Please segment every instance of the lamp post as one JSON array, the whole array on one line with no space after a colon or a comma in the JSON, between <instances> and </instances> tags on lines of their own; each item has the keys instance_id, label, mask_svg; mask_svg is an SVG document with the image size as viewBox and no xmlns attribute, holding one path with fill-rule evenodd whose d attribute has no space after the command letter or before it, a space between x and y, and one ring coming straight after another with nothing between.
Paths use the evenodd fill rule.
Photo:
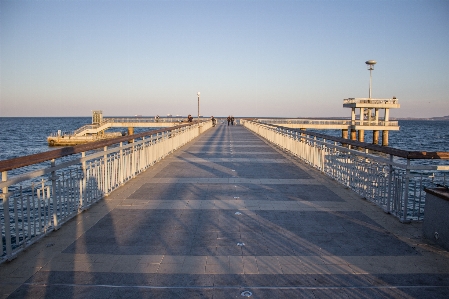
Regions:
<instances>
[{"instance_id":1,"label":"lamp post","mask_svg":"<svg viewBox=\"0 0 449 299\"><path fill-rule=\"evenodd\" d=\"M368 68L368 69L370 72L370 76L369 93L369 97L371 100L371 92L372 76L371 71L374 70L374 66L377 62L374 60L369 60L365 62L367 64Z\"/></svg>"},{"instance_id":2,"label":"lamp post","mask_svg":"<svg viewBox=\"0 0 449 299\"><path fill-rule=\"evenodd\" d=\"M197 93L198 99L198 121L199 123L200 109L200 92Z\"/></svg>"},{"instance_id":3,"label":"lamp post","mask_svg":"<svg viewBox=\"0 0 449 299\"><path fill-rule=\"evenodd\" d=\"M370 72L369 94L369 103L371 103L372 79L372 70L374 70L374 66L377 62L374 60L369 60L365 62ZM366 108L367 110L367 117L368 123L371 123L372 112L371 111L372 108ZM364 141L364 130L359 130L359 141ZM378 137L378 131L374 130L373 133L373 141L374 141L379 138ZM361 108L361 121L364 118L365 108ZM362 110L363 112L363 116L362 115ZM377 110L375 113L377 114Z\"/></svg>"}]
</instances>

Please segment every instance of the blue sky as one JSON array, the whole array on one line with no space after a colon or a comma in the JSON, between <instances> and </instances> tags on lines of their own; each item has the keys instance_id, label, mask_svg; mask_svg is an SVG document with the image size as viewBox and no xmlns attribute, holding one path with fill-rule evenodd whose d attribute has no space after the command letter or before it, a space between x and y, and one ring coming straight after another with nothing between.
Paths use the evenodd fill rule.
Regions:
<instances>
[{"instance_id":1,"label":"blue sky","mask_svg":"<svg viewBox=\"0 0 449 299\"><path fill-rule=\"evenodd\" d=\"M425 117L449 115L449 1L281 1L212 1L0 1L0 97L0 116L89 116L92 110L103 110L105 116L197 114L197 91L201 92L201 115L309 117L350 116L350 110L342 108L343 99L350 97L368 97L369 73L364 62L371 59L377 61L373 75L372 98L398 98L402 108L390 112L393 117Z\"/></svg>"}]
</instances>

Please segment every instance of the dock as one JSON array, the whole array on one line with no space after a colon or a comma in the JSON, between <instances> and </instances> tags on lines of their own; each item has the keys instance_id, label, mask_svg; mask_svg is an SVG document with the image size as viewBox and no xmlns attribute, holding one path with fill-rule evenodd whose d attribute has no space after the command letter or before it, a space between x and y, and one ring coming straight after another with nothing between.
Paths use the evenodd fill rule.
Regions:
<instances>
[{"instance_id":1,"label":"dock","mask_svg":"<svg viewBox=\"0 0 449 299\"><path fill-rule=\"evenodd\" d=\"M446 298L449 293L449 252L427 242L422 236L422 222L403 224L372 203L288 153L283 151L241 126L229 126L221 124L208 130L132 179L86 210L70 220L58 229L23 251L15 259L0 264L0 298L263 298Z\"/></svg>"},{"instance_id":2,"label":"dock","mask_svg":"<svg viewBox=\"0 0 449 299\"><path fill-rule=\"evenodd\" d=\"M47 142L49 146L72 146L92 142L116 138L116 137L134 134L134 128L161 128L172 127L186 122L186 118L179 117L175 118L171 117L158 118L150 117L143 117L139 116L133 117L103 117L103 112L100 110L94 110L92 113L92 124L88 124L81 127L72 132L66 132L58 131L50 134L47 138ZM106 131L113 128L118 128L125 129L125 131L119 132L114 132Z\"/></svg>"},{"instance_id":3,"label":"dock","mask_svg":"<svg viewBox=\"0 0 449 299\"><path fill-rule=\"evenodd\" d=\"M343 108L351 108L351 118L338 120L287 118L258 118L259 123L273 124L288 128L328 130L341 130L342 134L342 138L364 142L365 138L365 131L372 131L373 137L373 144L379 144L379 132L382 131L382 146L388 146L388 139L389 131L398 131L400 128L397 121L390 121L390 109L400 108L398 99L347 98L343 100ZM48 146L70 146L108 139L112 139L123 135L132 135L134 132L134 128L163 128L176 126L188 120L184 117L161 117L157 116L153 117L103 117L103 112L95 109L92 113L92 124L85 125L72 132L63 132L59 131L51 134L47 138ZM128 131L118 132L106 132L112 128L126 128ZM215 117L219 121L225 121L227 117ZM356 109L359 109L359 118L356 117ZM383 117L379 114L383 110Z\"/></svg>"}]
</instances>

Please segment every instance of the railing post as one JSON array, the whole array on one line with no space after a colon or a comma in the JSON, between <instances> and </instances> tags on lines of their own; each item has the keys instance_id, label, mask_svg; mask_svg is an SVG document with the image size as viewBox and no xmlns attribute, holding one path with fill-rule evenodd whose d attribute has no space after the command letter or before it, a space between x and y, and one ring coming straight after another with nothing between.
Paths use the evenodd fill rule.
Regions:
<instances>
[{"instance_id":1,"label":"railing post","mask_svg":"<svg viewBox=\"0 0 449 299\"><path fill-rule=\"evenodd\" d=\"M388 184L387 189L388 187L387 194L387 213L391 213L391 205L393 181L393 173L394 171L392 163L393 163L393 156L394 155L390 154L389 168L388 175Z\"/></svg>"},{"instance_id":2,"label":"railing post","mask_svg":"<svg viewBox=\"0 0 449 299\"><path fill-rule=\"evenodd\" d=\"M9 197L10 195L8 191L8 187L3 187L2 189L3 205L5 232L6 258L10 259L12 254L11 237L10 223L9 206ZM7 171L3 171L2 174L2 182L6 182L8 177ZM1 240L0 243L2 246L2 252L3 250L3 245Z\"/></svg>"},{"instance_id":3,"label":"railing post","mask_svg":"<svg viewBox=\"0 0 449 299\"><path fill-rule=\"evenodd\" d=\"M323 138L322 152L321 157L322 161L321 159L321 170L324 174L325 170L326 154L326 139Z\"/></svg>"},{"instance_id":4,"label":"railing post","mask_svg":"<svg viewBox=\"0 0 449 299\"><path fill-rule=\"evenodd\" d=\"M131 152L130 159L131 163L130 170L131 170L130 177L133 178L135 177L135 160L136 162L135 155L135 148L134 144L131 148Z\"/></svg>"},{"instance_id":5,"label":"railing post","mask_svg":"<svg viewBox=\"0 0 449 299\"><path fill-rule=\"evenodd\" d=\"M142 154L143 164L143 168L141 165L142 170L146 169L148 164L147 159L147 147L145 145L145 141L146 137L144 137L146 136L142 137Z\"/></svg>"},{"instance_id":6,"label":"railing post","mask_svg":"<svg viewBox=\"0 0 449 299\"><path fill-rule=\"evenodd\" d=\"M410 173L410 159L407 159L407 163L405 177L404 197L403 204L404 204L403 211L403 216L401 221L403 222L407 222L408 201L409 197L409 193Z\"/></svg>"},{"instance_id":7,"label":"railing post","mask_svg":"<svg viewBox=\"0 0 449 299\"><path fill-rule=\"evenodd\" d=\"M103 183L103 193L106 197L109 193L109 176L108 161L107 152L106 154L108 147L106 146L104 146L104 151L105 153L103 157L104 162Z\"/></svg>"},{"instance_id":8,"label":"railing post","mask_svg":"<svg viewBox=\"0 0 449 299\"><path fill-rule=\"evenodd\" d=\"M81 179L79 188L80 190L80 196L79 201L80 199L79 206L79 210L85 209L84 208L84 200L86 184L86 163L84 159L82 162L81 168L82 174L82 179ZM85 152L82 152L81 155L82 158L85 158L86 155Z\"/></svg>"},{"instance_id":9,"label":"railing post","mask_svg":"<svg viewBox=\"0 0 449 299\"><path fill-rule=\"evenodd\" d=\"M123 142L120 142L120 144L119 149L120 147L119 154L119 159L118 163L119 167L119 185L122 185L124 182L124 174L125 166L123 152Z\"/></svg>"},{"instance_id":10,"label":"railing post","mask_svg":"<svg viewBox=\"0 0 449 299\"><path fill-rule=\"evenodd\" d=\"M56 231L58 228L57 208L58 207L57 202L56 179L57 180L56 172L53 170L51 173L51 177L50 177L52 185L52 189L53 199L52 203L53 207L53 226ZM51 162L51 167L55 167L56 161L55 163L55 159L52 159Z\"/></svg>"}]
</instances>

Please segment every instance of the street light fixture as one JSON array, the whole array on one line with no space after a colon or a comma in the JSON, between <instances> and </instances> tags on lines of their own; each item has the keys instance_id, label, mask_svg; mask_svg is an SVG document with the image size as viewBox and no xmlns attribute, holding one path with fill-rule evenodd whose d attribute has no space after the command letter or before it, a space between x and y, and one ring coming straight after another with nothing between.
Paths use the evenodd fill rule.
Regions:
<instances>
[{"instance_id":1,"label":"street light fixture","mask_svg":"<svg viewBox=\"0 0 449 299\"><path fill-rule=\"evenodd\" d=\"M377 62L374 60L369 60L365 62L367 64L368 68L368 69L370 72L370 76L369 93L369 97L371 100L371 92L372 76L371 71L374 70L374 66Z\"/></svg>"},{"instance_id":2,"label":"street light fixture","mask_svg":"<svg viewBox=\"0 0 449 299\"><path fill-rule=\"evenodd\" d=\"M200 110L200 92L197 93L198 99L198 120L199 122Z\"/></svg>"}]
</instances>

